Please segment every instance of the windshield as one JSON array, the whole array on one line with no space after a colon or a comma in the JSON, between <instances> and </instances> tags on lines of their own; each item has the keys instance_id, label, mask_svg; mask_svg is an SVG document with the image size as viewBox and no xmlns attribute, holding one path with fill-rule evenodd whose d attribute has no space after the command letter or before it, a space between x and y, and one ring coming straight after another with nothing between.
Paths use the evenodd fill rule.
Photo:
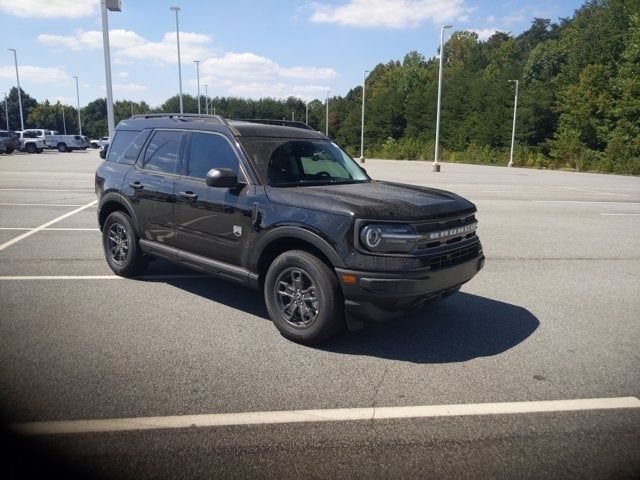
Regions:
<instances>
[{"instance_id":1,"label":"windshield","mask_svg":"<svg viewBox=\"0 0 640 480\"><path fill-rule=\"evenodd\" d=\"M247 153L258 169L258 173L265 184L270 186L281 187L334 184L369 182L368 178L353 159L335 144L328 140L253 137L245 137L240 140Z\"/></svg>"}]
</instances>

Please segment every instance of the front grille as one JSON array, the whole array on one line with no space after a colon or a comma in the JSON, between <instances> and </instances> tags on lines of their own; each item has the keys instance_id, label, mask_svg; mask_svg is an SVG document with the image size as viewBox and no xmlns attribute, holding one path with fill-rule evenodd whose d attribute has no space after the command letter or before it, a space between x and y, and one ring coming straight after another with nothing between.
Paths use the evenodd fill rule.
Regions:
<instances>
[{"instance_id":1,"label":"front grille","mask_svg":"<svg viewBox=\"0 0 640 480\"><path fill-rule=\"evenodd\" d=\"M479 255L479 244L476 242L475 244L470 246L447 252L434 257L429 260L429 266L433 271L458 265L466 262L475 258Z\"/></svg>"},{"instance_id":2,"label":"front grille","mask_svg":"<svg viewBox=\"0 0 640 480\"><path fill-rule=\"evenodd\" d=\"M436 221L418 223L413 225L417 232L425 237L418 242L417 250L422 251L434 248L453 244L476 237L475 231L470 232L459 236L433 240L429 239L429 234L435 232L462 227L476 223L475 214L468 214L468 215Z\"/></svg>"}]
</instances>

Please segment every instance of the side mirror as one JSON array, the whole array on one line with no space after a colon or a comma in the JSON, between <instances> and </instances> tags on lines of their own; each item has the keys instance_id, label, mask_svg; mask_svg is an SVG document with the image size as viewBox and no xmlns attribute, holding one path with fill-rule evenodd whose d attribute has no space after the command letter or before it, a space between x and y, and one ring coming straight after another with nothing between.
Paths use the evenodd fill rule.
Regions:
<instances>
[{"instance_id":1,"label":"side mirror","mask_svg":"<svg viewBox=\"0 0 640 480\"><path fill-rule=\"evenodd\" d=\"M208 171L206 177L206 184L211 187L226 188L233 188L237 186L238 182L236 173L232 170L227 168L215 168Z\"/></svg>"}]
</instances>

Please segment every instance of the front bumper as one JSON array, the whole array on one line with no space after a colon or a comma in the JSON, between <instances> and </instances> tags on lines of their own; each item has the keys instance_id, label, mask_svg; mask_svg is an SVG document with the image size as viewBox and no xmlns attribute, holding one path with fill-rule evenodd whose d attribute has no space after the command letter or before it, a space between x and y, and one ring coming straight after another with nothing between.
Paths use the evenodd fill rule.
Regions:
<instances>
[{"instance_id":1,"label":"front bumper","mask_svg":"<svg viewBox=\"0 0 640 480\"><path fill-rule=\"evenodd\" d=\"M426 269L395 273L360 271L336 268L336 272L340 280L345 301L345 309L348 316L359 321L367 321L382 322L393 318L405 312L419 308L427 301L441 297L453 292L476 275L483 268L485 258L480 249L477 257L456 265L436 270Z\"/></svg>"}]
</instances>

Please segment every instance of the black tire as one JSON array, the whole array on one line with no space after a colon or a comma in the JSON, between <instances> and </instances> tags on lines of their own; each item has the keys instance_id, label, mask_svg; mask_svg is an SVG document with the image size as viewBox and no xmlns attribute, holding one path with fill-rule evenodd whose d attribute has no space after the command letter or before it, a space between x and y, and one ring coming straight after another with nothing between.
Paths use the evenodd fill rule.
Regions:
<instances>
[{"instance_id":1,"label":"black tire","mask_svg":"<svg viewBox=\"0 0 640 480\"><path fill-rule=\"evenodd\" d=\"M8 154L12 154L14 150L13 148L9 148L11 149L7 149L5 153Z\"/></svg>"},{"instance_id":2,"label":"black tire","mask_svg":"<svg viewBox=\"0 0 640 480\"><path fill-rule=\"evenodd\" d=\"M36 151L37 154L41 154L42 153L44 149L40 148L37 148Z\"/></svg>"},{"instance_id":3,"label":"black tire","mask_svg":"<svg viewBox=\"0 0 640 480\"><path fill-rule=\"evenodd\" d=\"M57 148L59 152L63 153L67 151L67 147L65 143L60 142L60 143L57 144Z\"/></svg>"},{"instance_id":4,"label":"black tire","mask_svg":"<svg viewBox=\"0 0 640 480\"><path fill-rule=\"evenodd\" d=\"M140 248L139 243L139 238L134 228L130 216L121 211L117 211L110 214L105 221L102 232L105 257L109 266L116 275L127 277L135 276L140 274L146 269L148 262Z\"/></svg>"},{"instance_id":5,"label":"black tire","mask_svg":"<svg viewBox=\"0 0 640 480\"><path fill-rule=\"evenodd\" d=\"M36 153L37 149L34 143L29 143L25 145L25 150L26 152L31 154Z\"/></svg>"},{"instance_id":6,"label":"black tire","mask_svg":"<svg viewBox=\"0 0 640 480\"><path fill-rule=\"evenodd\" d=\"M328 339L343 330L346 325L342 292L337 278L332 270L318 258L305 251L293 250L281 254L270 265L265 278L264 287L265 300L269 314L274 324L283 336L293 341L305 344L315 344Z\"/></svg>"}]
</instances>

